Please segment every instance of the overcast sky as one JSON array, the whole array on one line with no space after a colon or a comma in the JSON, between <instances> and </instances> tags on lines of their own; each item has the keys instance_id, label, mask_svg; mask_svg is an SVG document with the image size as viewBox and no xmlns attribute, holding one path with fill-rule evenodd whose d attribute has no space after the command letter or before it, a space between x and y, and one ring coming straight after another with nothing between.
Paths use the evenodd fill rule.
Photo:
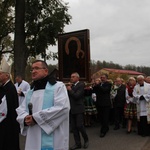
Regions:
<instances>
[{"instance_id":1,"label":"overcast sky","mask_svg":"<svg viewBox=\"0 0 150 150\"><path fill-rule=\"evenodd\" d=\"M131 64L138 66L150 66L150 0L64 0L65 2L69 2L69 13L72 17L71 24L65 27L65 32L69 32L81 30L86 29L90 29L90 42L91 60L98 60L102 61L104 60L108 62L113 61L111 62L117 63L124 66L124 65Z\"/></svg>"}]
</instances>

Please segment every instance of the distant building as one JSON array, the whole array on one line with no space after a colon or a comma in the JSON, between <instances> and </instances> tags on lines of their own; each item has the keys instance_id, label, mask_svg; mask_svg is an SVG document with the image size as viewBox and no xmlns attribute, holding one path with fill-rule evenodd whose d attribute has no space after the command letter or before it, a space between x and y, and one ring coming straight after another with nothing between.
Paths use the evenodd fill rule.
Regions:
<instances>
[{"instance_id":1,"label":"distant building","mask_svg":"<svg viewBox=\"0 0 150 150\"><path fill-rule=\"evenodd\" d=\"M111 76L112 74L117 76L121 76L126 75L129 77L131 77L131 76L136 78L138 75L144 75L145 77L145 74L143 73L131 70L116 69L108 68L104 68L100 70L92 75L92 78L96 78L100 76L100 75L104 73L108 74L108 76Z\"/></svg>"}]
</instances>

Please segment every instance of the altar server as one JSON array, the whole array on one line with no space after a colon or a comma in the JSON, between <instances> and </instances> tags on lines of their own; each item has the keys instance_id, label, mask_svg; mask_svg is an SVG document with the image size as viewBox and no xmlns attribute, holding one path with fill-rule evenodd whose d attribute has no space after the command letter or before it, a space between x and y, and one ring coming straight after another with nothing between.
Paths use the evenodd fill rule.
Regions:
<instances>
[{"instance_id":1,"label":"altar server","mask_svg":"<svg viewBox=\"0 0 150 150\"><path fill-rule=\"evenodd\" d=\"M24 80L23 80L21 75L17 75L15 79L16 81L15 85L18 95L19 105L19 107L24 100L25 98L25 96L27 92L30 88L30 87L29 83Z\"/></svg>"}]
</instances>

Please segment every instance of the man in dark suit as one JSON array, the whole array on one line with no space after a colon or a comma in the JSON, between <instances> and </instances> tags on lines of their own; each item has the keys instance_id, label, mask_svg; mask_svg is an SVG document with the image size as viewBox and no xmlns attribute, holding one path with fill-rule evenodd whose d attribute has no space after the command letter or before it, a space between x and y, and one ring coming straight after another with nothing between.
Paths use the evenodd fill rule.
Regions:
<instances>
[{"instance_id":1,"label":"man in dark suit","mask_svg":"<svg viewBox=\"0 0 150 150\"><path fill-rule=\"evenodd\" d=\"M108 131L109 129L109 117L111 105L110 97L111 83L107 81L108 77L107 74L102 74L101 77L101 83L94 86L93 89L93 90L96 94L96 99L97 97L96 103L98 111L100 118L99 117L101 124L100 137L104 137Z\"/></svg>"},{"instance_id":2,"label":"man in dark suit","mask_svg":"<svg viewBox=\"0 0 150 150\"><path fill-rule=\"evenodd\" d=\"M126 90L126 86L123 84L122 83L122 79L118 77L116 80L117 92L116 96L114 98L114 109L115 117L114 115L115 119L115 125L114 130L118 130L120 127L120 123L124 124L122 125L125 126L125 122L126 124L124 117L124 108L126 100L125 94Z\"/></svg>"},{"instance_id":3,"label":"man in dark suit","mask_svg":"<svg viewBox=\"0 0 150 150\"><path fill-rule=\"evenodd\" d=\"M70 115L71 121L71 127L74 135L75 145L70 148L71 150L80 149L81 147L81 143L80 132L84 140L84 148L87 148L89 144L88 136L85 130L84 125L84 92L84 87L85 87L84 83L79 81L79 74L76 72L71 74L71 78L72 86L67 86L68 94L70 99L71 109Z\"/></svg>"}]
</instances>

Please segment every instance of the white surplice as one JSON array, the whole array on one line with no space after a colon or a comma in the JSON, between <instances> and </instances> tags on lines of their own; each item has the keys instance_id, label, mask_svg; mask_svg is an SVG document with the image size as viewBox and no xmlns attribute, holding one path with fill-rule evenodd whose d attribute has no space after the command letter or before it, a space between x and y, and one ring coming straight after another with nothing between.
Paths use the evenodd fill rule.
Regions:
<instances>
[{"instance_id":1,"label":"white surplice","mask_svg":"<svg viewBox=\"0 0 150 150\"><path fill-rule=\"evenodd\" d=\"M47 134L49 134L53 133L53 140L54 150L68 150L69 146L69 115L70 105L67 91L65 86L62 82L58 82L55 84L54 93L54 104L55 105L50 108L44 109L42 111L43 100L44 90L38 90L33 92L30 103L31 102L33 105L33 111L32 109L33 114L32 114L34 118L37 123L33 126L24 126L24 117L28 115L28 111L26 109L26 101L23 102L16 110L18 115L17 120L20 124L21 130L21 134L27 136L26 139L26 143L25 150L41 150L41 132L42 128Z\"/></svg>"},{"instance_id":2,"label":"white surplice","mask_svg":"<svg viewBox=\"0 0 150 150\"><path fill-rule=\"evenodd\" d=\"M18 96L19 102L19 107L24 100L25 98L25 96L27 92L30 88L30 87L29 83L23 80L22 81L21 83L18 87L18 83L15 83L15 86L18 93L21 92L25 95L23 96Z\"/></svg>"},{"instance_id":3,"label":"white surplice","mask_svg":"<svg viewBox=\"0 0 150 150\"><path fill-rule=\"evenodd\" d=\"M150 122L150 84L149 84L145 82L144 81L144 86L141 86L138 84L134 87L133 94L134 97L133 100L137 105L137 116L138 120L140 120L140 116L147 116L147 120L149 124ZM140 100L140 98L143 94L144 99L142 100Z\"/></svg>"},{"instance_id":4,"label":"white surplice","mask_svg":"<svg viewBox=\"0 0 150 150\"><path fill-rule=\"evenodd\" d=\"M0 108L0 123L6 118L7 114L7 107L6 96L5 96L1 99Z\"/></svg>"}]
</instances>

